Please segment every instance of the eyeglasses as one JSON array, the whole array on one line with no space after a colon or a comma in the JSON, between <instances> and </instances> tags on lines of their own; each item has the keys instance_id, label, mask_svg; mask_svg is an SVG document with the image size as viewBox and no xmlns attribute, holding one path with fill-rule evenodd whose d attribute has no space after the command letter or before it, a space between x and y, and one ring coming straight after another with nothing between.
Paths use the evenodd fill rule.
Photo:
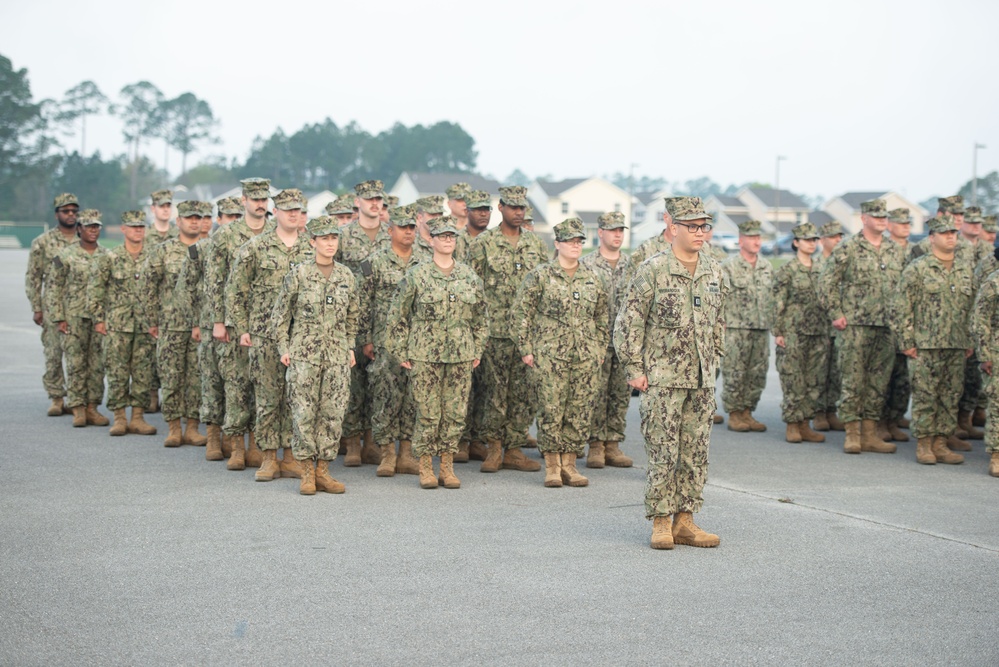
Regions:
<instances>
[{"instance_id":1,"label":"eyeglasses","mask_svg":"<svg viewBox=\"0 0 999 667\"><path fill-rule=\"evenodd\" d=\"M577 238L573 238L558 242L561 244L573 246L582 246L583 242L583 239Z\"/></svg>"},{"instance_id":2,"label":"eyeglasses","mask_svg":"<svg viewBox=\"0 0 999 667\"><path fill-rule=\"evenodd\" d=\"M709 223L705 223L700 225L694 225L681 222L674 221L674 224L682 226L688 229L689 232L693 234L699 233L708 233L713 229L713 225Z\"/></svg>"},{"instance_id":3,"label":"eyeglasses","mask_svg":"<svg viewBox=\"0 0 999 667\"><path fill-rule=\"evenodd\" d=\"M436 238L443 240L452 241L456 240L456 234L446 232L435 235Z\"/></svg>"}]
</instances>

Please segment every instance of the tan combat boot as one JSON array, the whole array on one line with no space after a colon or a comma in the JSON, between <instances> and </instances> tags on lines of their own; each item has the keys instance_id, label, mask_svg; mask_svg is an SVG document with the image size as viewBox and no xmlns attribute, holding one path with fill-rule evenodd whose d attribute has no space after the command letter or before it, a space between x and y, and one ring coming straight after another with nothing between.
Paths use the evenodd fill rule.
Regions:
<instances>
[{"instance_id":1,"label":"tan combat boot","mask_svg":"<svg viewBox=\"0 0 999 667\"><path fill-rule=\"evenodd\" d=\"M472 441L469 445L469 460L473 460L484 461L487 456L487 450L483 443L478 441Z\"/></svg>"},{"instance_id":2,"label":"tan combat boot","mask_svg":"<svg viewBox=\"0 0 999 667\"><path fill-rule=\"evenodd\" d=\"M815 431L826 432L830 430L830 426L826 412L817 412L813 418L812 423Z\"/></svg>"},{"instance_id":3,"label":"tan combat boot","mask_svg":"<svg viewBox=\"0 0 999 667\"><path fill-rule=\"evenodd\" d=\"M132 406L131 418L127 425L127 429L129 433L133 433L141 435L154 435L158 432L155 427L147 423L144 418L144 408Z\"/></svg>"},{"instance_id":4,"label":"tan combat boot","mask_svg":"<svg viewBox=\"0 0 999 667\"><path fill-rule=\"evenodd\" d=\"M861 450L865 452L882 453L895 453L896 447L894 444L885 442L877 436L877 421L870 419L862 419L860 428L861 432L860 438Z\"/></svg>"},{"instance_id":5,"label":"tan combat boot","mask_svg":"<svg viewBox=\"0 0 999 667\"><path fill-rule=\"evenodd\" d=\"M395 444L385 444L380 446L381 454L381 461L376 471L376 476L381 477L393 477L396 471L397 459Z\"/></svg>"},{"instance_id":6,"label":"tan combat boot","mask_svg":"<svg viewBox=\"0 0 999 667\"><path fill-rule=\"evenodd\" d=\"M974 426L981 427L985 426L986 418L986 413L984 409L979 407L974 410L972 417L972 423Z\"/></svg>"},{"instance_id":7,"label":"tan combat boot","mask_svg":"<svg viewBox=\"0 0 999 667\"><path fill-rule=\"evenodd\" d=\"M64 413L64 401L63 397L51 398L51 404L47 411L47 416L52 417L62 416Z\"/></svg>"},{"instance_id":8,"label":"tan combat boot","mask_svg":"<svg viewBox=\"0 0 999 667\"><path fill-rule=\"evenodd\" d=\"M346 439L346 452L343 465L346 467L356 467L360 466L362 462L361 451L361 435L354 435Z\"/></svg>"},{"instance_id":9,"label":"tan combat boot","mask_svg":"<svg viewBox=\"0 0 999 667\"><path fill-rule=\"evenodd\" d=\"M716 535L705 532L694 523L690 512L679 512L675 515L672 529L673 541L677 544L681 544L698 547L717 547L720 543L720 538Z\"/></svg>"},{"instance_id":10,"label":"tan combat boot","mask_svg":"<svg viewBox=\"0 0 999 667\"><path fill-rule=\"evenodd\" d=\"M302 470L302 463L293 457L292 448L283 448L282 453L282 458L279 463L282 478L301 478Z\"/></svg>"},{"instance_id":11,"label":"tan combat boot","mask_svg":"<svg viewBox=\"0 0 999 667\"><path fill-rule=\"evenodd\" d=\"M227 459L231 456L232 450L232 440L228 437L223 434L221 425L218 426L220 436L222 453L224 458Z\"/></svg>"},{"instance_id":12,"label":"tan combat boot","mask_svg":"<svg viewBox=\"0 0 999 667\"><path fill-rule=\"evenodd\" d=\"M102 426L106 426L110 423L108 419L97 410L97 405L92 403L87 405L85 411L87 423L89 425Z\"/></svg>"},{"instance_id":13,"label":"tan combat boot","mask_svg":"<svg viewBox=\"0 0 999 667\"><path fill-rule=\"evenodd\" d=\"M799 426L798 422L790 422L786 424L786 429L785 440L790 443L799 443L803 441L799 430Z\"/></svg>"},{"instance_id":14,"label":"tan combat boot","mask_svg":"<svg viewBox=\"0 0 999 667\"><path fill-rule=\"evenodd\" d=\"M860 434L860 421L845 422L845 431L846 433L844 445L844 452L850 454L857 454L861 453Z\"/></svg>"},{"instance_id":15,"label":"tan combat boot","mask_svg":"<svg viewBox=\"0 0 999 667\"><path fill-rule=\"evenodd\" d=\"M412 442L409 440L399 440L399 453L396 463L396 474L410 474L415 475L420 474L420 467L412 452Z\"/></svg>"},{"instance_id":16,"label":"tan combat boot","mask_svg":"<svg viewBox=\"0 0 999 667\"><path fill-rule=\"evenodd\" d=\"M972 422L972 412L961 410L958 415L958 429L966 432L968 436L962 436L968 439L976 440L980 440L984 438L984 433L982 430L975 427Z\"/></svg>"},{"instance_id":17,"label":"tan combat boot","mask_svg":"<svg viewBox=\"0 0 999 667\"><path fill-rule=\"evenodd\" d=\"M229 440L231 447L231 454L227 462L227 469L231 471L240 471L245 469L245 445L243 435L242 434L235 436L223 436Z\"/></svg>"},{"instance_id":18,"label":"tan combat boot","mask_svg":"<svg viewBox=\"0 0 999 667\"><path fill-rule=\"evenodd\" d=\"M972 451L972 447L971 443L961 439L956 435L952 435L945 438L947 447L953 451Z\"/></svg>"},{"instance_id":19,"label":"tan combat boot","mask_svg":"<svg viewBox=\"0 0 999 667\"><path fill-rule=\"evenodd\" d=\"M307 459L302 462L302 475L300 481L300 495L315 495L316 491L316 469L315 464L312 459Z\"/></svg>"},{"instance_id":20,"label":"tan combat boot","mask_svg":"<svg viewBox=\"0 0 999 667\"><path fill-rule=\"evenodd\" d=\"M575 453L560 453L561 473L563 483L573 487L584 487L588 485L588 478L580 474L577 469L575 464L577 456Z\"/></svg>"},{"instance_id":21,"label":"tan combat boot","mask_svg":"<svg viewBox=\"0 0 999 667\"><path fill-rule=\"evenodd\" d=\"M896 420L897 425L901 428L905 429L909 428L911 424L910 420L904 417L900 417L900 418Z\"/></svg>"},{"instance_id":22,"label":"tan combat boot","mask_svg":"<svg viewBox=\"0 0 999 667\"><path fill-rule=\"evenodd\" d=\"M198 429L200 424L199 420L190 418L185 420L184 429L182 435L182 443L187 445L200 446L207 446L207 437L201 435Z\"/></svg>"},{"instance_id":23,"label":"tan combat boot","mask_svg":"<svg viewBox=\"0 0 999 667\"><path fill-rule=\"evenodd\" d=\"M431 455L424 455L419 458L419 479L420 487L424 489L434 489L438 487L438 480L434 472L433 465L433 459Z\"/></svg>"},{"instance_id":24,"label":"tan combat boot","mask_svg":"<svg viewBox=\"0 0 999 667\"><path fill-rule=\"evenodd\" d=\"M596 469L601 469L605 467L605 443L601 441L590 441L586 462L586 467ZM547 454L546 461L547 463Z\"/></svg>"},{"instance_id":25,"label":"tan combat boot","mask_svg":"<svg viewBox=\"0 0 999 667\"><path fill-rule=\"evenodd\" d=\"M480 472L487 473L492 473L497 472L502 465L503 461L503 450L502 443L497 440L487 440L487 454L480 468Z\"/></svg>"},{"instance_id":26,"label":"tan combat boot","mask_svg":"<svg viewBox=\"0 0 999 667\"><path fill-rule=\"evenodd\" d=\"M561 475L561 463L560 454L549 452L544 454L544 458L546 467L544 486L551 488L559 488L563 486Z\"/></svg>"},{"instance_id":27,"label":"tan combat boot","mask_svg":"<svg viewBox=\"0 0 999 667\"><path fill-rule=\"evenodd\" d=\"M369 429L364 432L363 443L361 451L361 459L364 464L380 465L382 459L380 449L374 444L372 431Z\"/></svg>"},{"instance_id":28,"label":"tan combat boot","mask_svg":"<svg viewBox=\"0 0 999 667\"><path fill-rule=\"evenodd\" d=\"M713 420L712 420L715 425L724 423L724 417L720 414L716 412L713 416Z\"/></svg>"},{"instance_id":29,"label":"tan combat boot","mask_svg":"<svg viewBox=\"0 0 999 667\"><path fill-rule=\"evenodd\" d=\"M522 452L521 448L515 448L513 449L507 449L503 458L502 465L503 469L507 469L528 472L540 471L540 463L529 458Z\"/></svg>"},{"instance_id":30,"label":"tan combat boot","mask_svg":"<svg viewBox=\"0 0 999 667\"><path fill-rule=\"evenodd\" d=\"M936 464L937 461L932 449L933 437L922 437L917 439L916 454L916 461L921 464L931 465Z\"/></svg>"},{"instance_id":31,"label":"tan combat boot","mask_svg":"<svg viewBox=\"0 0 999 667\"><path fill-rule=\"evenodd\" d=\"M653 518L653 527L651 541L651 548L663 550L672 550L674 547L674 540L672 532L672 516L657 516Z\"/></svg>"},{"instance_id":32,"label":"tan combat boot","mask_svg":"<svg viewBox=\"0 0 999 667\"><path fill-rule=\"evenodd\" d=\"M262 453L262 462L254 476L256 481L271 481L281 476L280 467L277 461L276 454L276 450L264 450Z\"/></svg>"},{"instance_id":33,"label":"tan combat boot","mask_svg":"<svg viewBox=\"0 0 999 667\"><path fill-rule=\"evenodd\" d=\"M445 488L450 489L456 489L460 488L460 480L455 476L453 465L453 454L449 453L443 453L440 458L440 465L439 484Z\"/></svg>"},{"instance_id":34,"label":"tan combat boot","mask_svg":"<svg viewBox=\"0 0 999 667\"><path fill-rule=\"evenodd\" d=\"M765 432L767 429L766 425L758 421L754 418L749 410L745 410L743 413L745 419L751 431L758 432Z\"/></svg>"},{"instance_id":35,"label":"tan combat boot","mask_svg":"<svg viewBox=\"0 0 999 667\"><path fill-rule=\"evenodd\" d=\"M811 442L816 443L825 442L825 436L817 432L810 427L808 420L802 420L798 425L799 434L804 442Z\"/></svg>"},{"instance_id":36,"label":"tan combat boot","mask_svg":"<svg viewBox=\"0 0 999 667\"><path fill-rule=\"evenodd\" d=\"M72 408L73 419L72 424L73 427L84 427L87 425L86 412L86 408L83 404Z\"/></svg>"},{"instance_id":37,"label":"tan combat boot","mask_svg":"<svg viewBox=\"0 0 999 667\"><path fill-rule=\"evenodd\" d=\"M947 446L947 436L933 436L932 451L938 463L951 464L959 464L964 461L964 457L951 451Z\"/></svg>"},{"instance_id":38,"label":"tan combat boot","mask_svg":"<svg viewBox=\"0 0 999 667\"><path fill-rule=\"evenodd\" d=\"M892 440L899 442L908 442L910 439L908 435L900 428L897 421L889 421L887 425L888 431Z\"/></svg>"},{"instance_id":39,"label":"tan combat boot","mask_svg":"<svg viewBox=\"0 0 999 667\"><path fill-rule=\"evenodd\" d=\"M127 432L127 421L126 408L118 408L113 411L113 423L110 429L109 434L112 436L124 436Z\"/></svg>"},{"instance_id":40,"label":"tan combat boot","mask_svg":"<svg viewBox=\"0 0 999 667\"><path fill-rule=\"evenodd\" d=\"M459 463L469 462L469 442L466 440L459 441L458 450L454 455L454 462Z\"/></svg>"},{"instance_id":41,"label":"tan combat boot","mask_svg":"<svg viewBox=\"0 0 999 667\"><path fill-rule=\"evenodd\" d=\"M995 451L991 453L989 468L989 475L995 477L999 477L999 451Z\"/></svg>"},{"instance_id":42,"label":"tan combat boot","mask_svg":"<svg viewBox=\"0 0 999 667\"><path fill-rule=\"evenodd\" d=\"M160 403L158 390L155 389L150 391L150 400L147 411L151 414L159 413L160 407Z\"/></svg>"},{"instance_id":43,"label":"tan combat boot","mask_svg":"<svg viewBox=\"0 0 999 667\"><path fill-rule=\"evenodd\" d=\"M836 412L832 411L833 412L827 412L826 415L831 430L836 431L845 431L845 425L839 418Z\"/></svg>"},{"instance_id":44,"label":"tan combat boot","mask_svg":"<svg viewBox=\"0 0 999 667\"><path fill-rule=\"evenodd\" d=\"M345 486L329 474L329 468L330 462L325 460L317 460L314 475L316 489L326 493L337 494L341 494L345 492Z\"/></svg>"},{"instance_id":45,"label":"tan combat boot","mask_svg":"<svg viewBox=\"0 0 999 667\"><path fill-rule=\"evenodd\" d=\"M745 414L748 414L748 411L737 410L730 412L727 427L728 430L736 432L747 432L751 430L749 422L745 419Z\"/></svg>"},{"instance_id":46,"label":"tan combat boot","mask_svg":"<svg viewBox=\"0 0 999 667\"><path fill-rule=\"evenodd\" d=\"M526 437L526 441L523 447L526 448L537 449L538 445L537 437L532 436L528 433Z\"/></svg>"},{"instance_id":47,"label":"tan combat boot","mask_svg":"<svg viewBox=\"0 0 999 667\"><path fill-rule=\"evenodd\" d=\"M620 450L618 442L608 441L605 444L604 452L606 464L612 467L619 467L624 468L633 466L633 462L632 458L626 455Z\"/></svg>"},{"instance_id":48,"label":"tan combat boot","mask_svg":"<svg viewBox=\"0 0 999 667\"><path fill-rule=\"evenodd\" d=\"M164 442L164 447L179 447L182 443L181 423L180 418L179 418L168 421L168 434Z\"/></svg>"},{"instance_id":49,"label":"tan combat boot","mask_svg":"<svg viewBox=\"0 0 999 667\"><path fill-rule=\"evenodd\" d=\"M207 432L205 458L209 461L219 461L224 459L221 437L221 432L219 426L214 424L208 424L206 427Z\"/></svg>"},{"instance_id":50,"label":"tan combat boot","mask_svg":"<svg viewBox=\"0 0 999 667\"><path fill-rule=\"evenodd\" d=\"M876 422L875 435L884 442L890 442L892 439L891 435L888 429L887 420L882 419Z\"/></svg>"},{"instance_id":51,"label":"tan combat boot","mask_svg":"<svg viewBox=\"0 0 999 667\"><path fill-rule=\"evenodd\" d=\"M248 432L248 444L245 455L245 463L246 467L257 468L262 464L262 452L257 445L254 432L252 430Z\"/></svg>"}]
</instances>

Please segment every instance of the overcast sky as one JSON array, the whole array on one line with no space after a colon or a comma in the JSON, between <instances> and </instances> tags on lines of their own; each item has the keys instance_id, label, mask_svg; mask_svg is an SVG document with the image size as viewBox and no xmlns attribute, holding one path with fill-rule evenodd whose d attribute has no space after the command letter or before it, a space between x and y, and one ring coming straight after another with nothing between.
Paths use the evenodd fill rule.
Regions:
<instances>
[{"instance_id":1,"label":"overcast sky","mask_svg":"<svg viewBox=\"0 0 999 667\"><path fill-rule=\"evenodd\" d=\"M722 184L774 180L776 155L782 155L780 186L803 194L831 196L850 190L896 190L917 201L932 195L953 193L971 177L973 145L979 141L978 175L999 169L999 39L999 3L994 1L904 2L868 0L739 2L556 2L512 0L497 3L433 0L418 2L189 2L2 0L0 52L29 73L34 97L60 99L67 89L89 78L112 98L124 85L148 79L170 97L189 91L209 102L220 121L222 145L205 150L245 159L254 136L268 136L279 126L289 133L328 116L341 126L353 120L373 134L399 123L457 122L476 139L479 171L502 179L514 169L566 178L627 172L681 181L706 175ZM88 142L107 156L125 151L118 122L107 118L90 126ZM144 151L162 165L163 142L153 141ZM180 155L170 154L171 171L179 169Z\"/></svg>"}]
</instances>

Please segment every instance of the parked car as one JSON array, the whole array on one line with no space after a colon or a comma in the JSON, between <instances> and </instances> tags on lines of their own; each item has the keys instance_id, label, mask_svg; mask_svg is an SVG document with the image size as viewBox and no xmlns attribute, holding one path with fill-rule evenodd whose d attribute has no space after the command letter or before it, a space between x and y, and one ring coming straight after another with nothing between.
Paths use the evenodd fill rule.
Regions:
<instances>
[{"instance_id":1,"label":"parked car","mask_svg":"<svg viewBox=\"0 0 999 667\"><path fill-rule=\"evenodd\" d=\"M761 253L770 256L776 256L793 253L793 249L791 243L793 239L793 235L789 233L777 237L776 239L763 243L761 247Z\"/></svg>"},{"instance_id":2,"label":"parked car","mask_svg":"<svg viewBox=\"0 0 999 667\"><path fill-rule=\"evenodd\" d=\"M713 246L718 247L729 253L738 252L738 236L736 235L725 233L715 233L712 238L711 242Z\"/></svg>"}]
</instances>

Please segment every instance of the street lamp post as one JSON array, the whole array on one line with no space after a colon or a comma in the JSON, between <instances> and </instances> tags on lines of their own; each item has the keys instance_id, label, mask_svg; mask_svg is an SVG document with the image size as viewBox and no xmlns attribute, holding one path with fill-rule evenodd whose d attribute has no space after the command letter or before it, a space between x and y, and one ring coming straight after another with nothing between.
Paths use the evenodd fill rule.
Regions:
<instances>
[{"instance_id":1,"label":"street lamp post","mask_svg":"<svg viewBox=\"0 0 999 667\"><path fill-rule=\"evenodd\" d=\"M629 198L628 199L628 218L629 240L628 247L631 248L631 233L634 228L634 223L633 216L634 206L633 202L634 198L634 169L639 165L636 163L631 163L629 167L629 175L628 182L629 186L628 191Z\"/></svg>"},{"instance_id":2,"label":"street lamp post","mask_svg":"<svg viewBox=\"0 0 999 667\"><path fill-rule=\"evenodd\" d=\"M780 165L781 161L787 158L784 156L778 155L776 158L775 191L775 204L774 225L775 229L779 231L779 225L780 191Z\"/></svg>"},{"instance_id":3,"label":"street lamp post","mask_svg":"<svg viewBox=\"0 0 999 667\"><path fill-rule=\"evenodd\" d=\"M975 142L973 152L973 168L972 191L972 205L977 205L977 153L979 149L985 149L986 145Z\"/></svg>"}]
</instances>

